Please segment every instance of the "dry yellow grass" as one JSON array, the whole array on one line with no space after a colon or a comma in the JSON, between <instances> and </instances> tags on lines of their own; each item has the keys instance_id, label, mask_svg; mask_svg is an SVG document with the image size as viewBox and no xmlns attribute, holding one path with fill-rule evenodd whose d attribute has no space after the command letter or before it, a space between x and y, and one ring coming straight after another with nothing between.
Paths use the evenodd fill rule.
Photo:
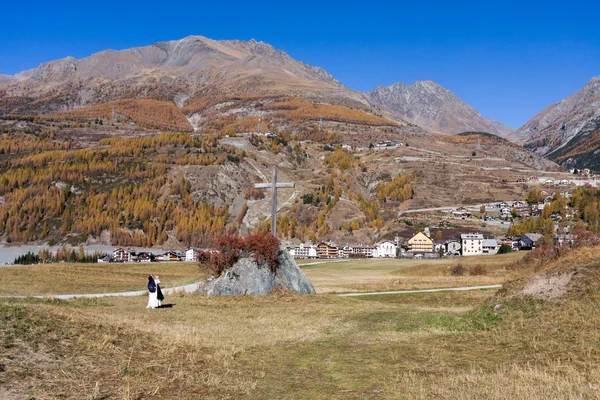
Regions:
<instances>
[{"instance_id":1,"label":"dry yellow grass","mask_svg":"<svg viewBox=\"0 0 600 400\"><path fill-rule=\"evenodd\" d=\"M519 260L524 256L526 252L516 252L503 255L474 257L448 258L431 260L417 259L413 260L389 259L366 259L324 263L305 266L303 270L315 287L318 293L336 293L362 291L380 291L414 289L422 289L503 283L508 278L514 277L514 271L508 271L502 268ZM487 275L473 276L452 276L450 269L459 263L468 268L478 265L485 265L488 271Z\"/></svg>"},{"instance_id":2,"label":"dry yellow grass","mask_svg":"<svg viewBox=\"0 0 600 400\"><path fill-rule=\"evenodd\" d=\"M261 297L229 297L179 296L166 299L173 307L147 311L145 297L63 301L0 300L0 341L3 345L0 360L7 370L0 375L0 394L13 399L30 398L162 398L166 399L225 398L341 399L390 398L494 399L513 398L541 399L556 398L594 399L600 396L600 376L597 365L600 360L600 297L595 276L561 302L545 302L533 299L494 297L494 292L437 293L343 298L332 295L301 296L282 293ZM566 260L599 273L594 256L598 251L580 251L581 262L573 252ZM420 262L405 267L406 276L433 275L442 264L426 267ZM349 263L339 273L346 274L365 269L361 265ZM378 269L393 272L398 268L391 264L381 264ZM500 311L493 310L496 303L503 303Z\"/></svg>"},{"instance_id":3,"label":"dry yellow grass","mask_svg":"<svg viewBox=\"0 0 600 400\"><path fill-rule=\"evenodd\" d=\"M0 267L0 296L23 295L71 294L88 293L102 293L144 290L147 283L147 275L152 274L159 274L161 281L161 286L165 288L181 285L198 281L205 276L200 269L197 263L167 263L97 264L64 263L23 266Z\"/></svg>"}]
</instances>

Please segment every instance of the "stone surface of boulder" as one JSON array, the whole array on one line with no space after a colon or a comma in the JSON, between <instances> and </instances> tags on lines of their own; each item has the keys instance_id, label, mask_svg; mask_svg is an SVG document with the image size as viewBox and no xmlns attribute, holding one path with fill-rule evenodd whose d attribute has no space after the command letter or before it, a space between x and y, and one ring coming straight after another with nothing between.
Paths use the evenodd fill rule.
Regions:
<instances>
[{"instance_id":1,"label":"stone surface of boulder","mask_svg":"<svg viewBox=\"0 0 600 400\"><path fill-rule=\"evenodd\" d=\"M205 293L209 295L266 295L279 288L292 291L301 294L315 294L315 289L306 276L300 269L295 261L287 250L281 250L279 256L279 265L274 275L266 263L258 263L251 257L241 259L218 278L203 283L198 289L198 293Z\"/></svg>"}]
</instances>

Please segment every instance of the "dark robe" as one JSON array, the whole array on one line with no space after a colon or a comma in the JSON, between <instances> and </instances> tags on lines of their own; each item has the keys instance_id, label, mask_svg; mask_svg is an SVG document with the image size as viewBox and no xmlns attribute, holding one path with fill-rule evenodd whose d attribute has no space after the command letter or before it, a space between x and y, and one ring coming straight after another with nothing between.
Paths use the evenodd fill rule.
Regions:
<instances>
[{"instance_id":1,"label":"dark robe","mask_svg":"<svg viewBox=\"0 0 600 400\"><path fill-rule=\"evenodd\" d=\"M164 300L164 296L161 289L159 284L156 285L157 294L157 298L159 301L163 301Z\"/></svg>"}]
</instances>

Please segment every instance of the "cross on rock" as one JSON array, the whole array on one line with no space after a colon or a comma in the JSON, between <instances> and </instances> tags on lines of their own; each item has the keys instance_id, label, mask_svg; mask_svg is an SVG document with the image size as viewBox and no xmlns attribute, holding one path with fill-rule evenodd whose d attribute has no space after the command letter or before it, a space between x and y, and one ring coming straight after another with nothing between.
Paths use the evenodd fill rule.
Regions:
<instances>
[{"instance_id":1,"label":"cross on rock","mask_svg":"<svg viewBox=\"0 0 600 400\"><path fill-rule=\"evenodd\" d=\"M296 183L290 182L277 182L277 168L276 164L273 168L273 178L271 183L259 183L254 185L254 188L268 188L272 189L272 210L271 214L272 222L272 235L277 237L277 222L276 218L277 210L277 188L294 188Z\"/></svg>"}]
</instances>

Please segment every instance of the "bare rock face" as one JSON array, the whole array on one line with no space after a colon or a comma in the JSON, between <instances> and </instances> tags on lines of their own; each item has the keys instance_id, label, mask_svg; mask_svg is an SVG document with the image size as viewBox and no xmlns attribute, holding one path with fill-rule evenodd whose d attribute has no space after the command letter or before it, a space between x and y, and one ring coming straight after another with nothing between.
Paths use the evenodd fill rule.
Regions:
<instances>
[{"instance_id":1,"label":"bare rock face","mask_svg":"<svg viewBox=\"0 0 600 400\"><path fill-rule=\"evenodd\" d=\"M406 120L422 127L432 132L455 134L468 131L481 131L503 136L511 132L512 128L492 119L482 117L477 110L465 103L452 92L432 81L417 81L410 85L400 82L394 84L388 87L379 87L368 94L372 103L390 112L394 117Z\"/></svg>"},{"instance_id":2,"label":"bare rock face","mask_svg":"<svg viewBox=\"0 0 600 400\"><path fill-rule=\"evenodd\" d=\"M583 89L557 103L548 106L515 132L507 136L509 140L519 143L541 155L549 157L556 160L561 164L579 168L586 168L599 169L598 152L599 148L597 139L600 135L600 75L590 80Z\"/></svg>"},{"instance_id":3,"label":"bare rock face","mask_svg":"<svg viewBox=\"0 0 600 400\"><path fill-rule=\"evenodd\" d=\"M270 293L274 290L280 288L302 294L314 294L315 290L313 286L294 260L287 250L281 250L279 257L279 265L277 269L276 274L272 274L267 264L259 264L252 258L245 258L240 260L220 277L211 281L208 281L199 287L198 293L205 293L209 295L265 295Z\"/></svg>"}]
</instances>

